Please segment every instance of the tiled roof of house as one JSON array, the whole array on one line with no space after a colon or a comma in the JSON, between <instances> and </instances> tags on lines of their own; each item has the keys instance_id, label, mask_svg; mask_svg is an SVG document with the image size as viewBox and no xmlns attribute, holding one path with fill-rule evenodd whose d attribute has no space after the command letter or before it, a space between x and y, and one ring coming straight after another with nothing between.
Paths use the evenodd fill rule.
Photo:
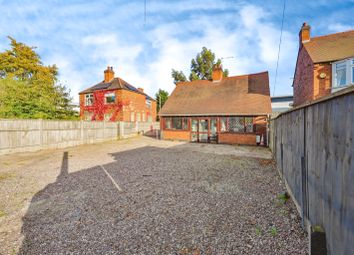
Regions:
<instances>
[{"instance_id":1,"label":"tiled roof of house","mask_svg":"<svg viewBox=\"0 0 354 255\"><path fill-rule=\"evenodd\" d=\"M272 113L271 107L268 72L223 78L220 82L214 82L206 80L200 80L189 82L184 82L178 83L175 89L164 105L159 114L162 116L169 116L218 115L263 115Z\"/></svg>"},{"instance_id":2,"label":"tiled roof of house","mask_svg":"<svg viewBox=\"0 0 354 255\"><path fill-rule=\"evenodd\" d=\"M322 36L316 37L311 38L310 41L306 42L303 44L305 48L309 54L311 58L314 63L327 62L339 60L354 56L354 30L344 32Z\"/></svg>"},{"instance_id":3,"label":"tiled roof of house","mask_svg":"<svg viewBox=\"0 0 354 255\"><path fill-rule=\"evenodd\" d=\"M135 87L122 79L118 77L117 77L115 78L114 78L109 82L106 83L103 81L83 91L79 92L79 94L84 94L92 92L98 90L108 90L123 89L127 90L140 94L145 95L148 99L156 101L152 98L146 94L140 91Z\"/></svg>"}]
</instances>

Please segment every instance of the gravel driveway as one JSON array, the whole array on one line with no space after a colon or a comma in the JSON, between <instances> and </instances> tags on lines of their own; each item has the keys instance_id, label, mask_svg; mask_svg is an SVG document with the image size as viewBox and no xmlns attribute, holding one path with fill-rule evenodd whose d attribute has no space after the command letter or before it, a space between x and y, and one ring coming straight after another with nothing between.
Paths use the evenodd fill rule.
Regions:
<instances>
[{"instance_id":1,"label":"gravel driveway","mask_svg":"<svg viewBox=\"0 0 354 255\"><path fill-rule=\"evenodd\" d=\"M285 190L278 176L268 150L264 148L241 146L192 144L177 142L159 141L145 137L66 149L4 156L0 157L1 168L0 173L0 254L195 254L307 254L307 239L300 227L300 222L293 204L289 200L285 203L277 197Z\"/></svg>"}]
</instances>

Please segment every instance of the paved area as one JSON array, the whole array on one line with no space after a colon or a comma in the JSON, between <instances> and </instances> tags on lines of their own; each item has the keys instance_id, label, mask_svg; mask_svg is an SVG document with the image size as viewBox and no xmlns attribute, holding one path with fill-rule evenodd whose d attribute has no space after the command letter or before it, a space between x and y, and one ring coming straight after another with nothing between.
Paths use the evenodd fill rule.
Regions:
<instances>
[{"instance_id":1,"label":"paved area","mask_svg":"<svg viewBox=\"0 0 354 255\"><path fill-rule=\"evenodd\" d=\"M178 142L160 141L144 137L119 141L81 146L73 148L0 156L0 254L195 254L307 254L307 239L300 227L300 222L291 200L286 202L278 197L285 189L278 177L268 149L255 147L182 143Z\"/></svg>"}]
</instances>

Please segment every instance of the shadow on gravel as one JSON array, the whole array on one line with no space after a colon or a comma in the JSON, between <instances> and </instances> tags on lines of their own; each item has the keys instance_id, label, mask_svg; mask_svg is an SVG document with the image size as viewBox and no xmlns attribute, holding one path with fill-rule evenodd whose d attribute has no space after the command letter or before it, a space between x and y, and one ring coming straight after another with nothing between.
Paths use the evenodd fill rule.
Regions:
<instances>
[{"instance_id":1,"label":"shadow on gravel","mask_svg":"<svg viewBox=\"0 0 354 255\"><path fill-rule=\"evenodd\" d=\"M253 233L256 225L268 227L278 221L290 228L289 216L277 215L273 199L283 189L275 178L276 172L273 165L264 165L256 158L238 158L227 156L187 151L181 146L166 148L148 146L112 154L114 162L70 173L70 164L68 152L63 153L61 170L55 182L48 185L33 197L27 212L23 219L22 233L24 237L19 254L245 254L266 254L274 249L272 240L277 241L279 254L290 254L294 250L299 251L303 245L304 237L298 234L297 230L282 236L279 228L279 240L269 234L259 237ZM119 191L107 174L124 190ZM302 242L284 242L289 239ZM261 237L265 240L259 244Z\"/></svg>"}]
</instances>

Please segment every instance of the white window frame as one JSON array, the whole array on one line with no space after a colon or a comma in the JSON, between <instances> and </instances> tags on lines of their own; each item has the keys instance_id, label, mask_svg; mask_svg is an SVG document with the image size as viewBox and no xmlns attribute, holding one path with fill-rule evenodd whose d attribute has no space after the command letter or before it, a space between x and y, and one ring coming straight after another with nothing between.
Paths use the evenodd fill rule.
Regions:
<instances>
[{"instance_id":1,"label":"white window frame","mask_svg":"<svg viewBox=\"0 0 354 255\"><path fill-rule=\"evenodd\" d=\"M337 91L345 88L351 85L354 85L354 58L344 59L346 60L337 61L332 63L332 92L336 92ZM337 64L342 64L340 63L345 63L346 69L346 84L341 86L337 86L336 83L336 68Z\"/></svg>"},{"instance_id":2,"label":"white window frame","mask_svg":"<svg viewBox=\"0 0 354 255\"><path fill-rule=\"evenodd\" d=\"M109 92L105 94L105 104L110 104L114 104L116 101L116 96L114 92ZM114 97L114 102L110 102L108 103L107 101L107 97Z\"/></svg>"},{"instance_id":3,"label":"white window frame","mask_svg":"<svg viewBox=\"0 0 354 255\"><path fill-rule=\"evenodd\" d=\"M93 93L87 93L89 94L85 94L85 106L92 106L94 102L94 100Z\"/></svg>"}]
</instances>

